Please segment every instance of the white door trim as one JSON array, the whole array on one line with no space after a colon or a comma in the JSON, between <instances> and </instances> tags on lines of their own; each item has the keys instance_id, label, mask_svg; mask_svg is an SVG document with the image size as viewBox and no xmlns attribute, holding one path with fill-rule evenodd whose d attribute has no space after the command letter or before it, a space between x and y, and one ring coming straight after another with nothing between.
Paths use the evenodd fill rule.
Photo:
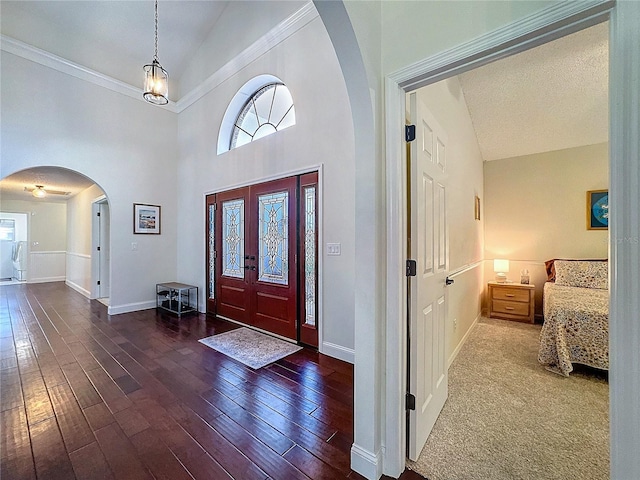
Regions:
<instances>
[{"instance_id":1,"label":"white door trim","mask_svg":"<svg viewBox=\"0 0 640 480\"><path fill-rule=\"evenodd\" d=\"M95 254L100 243L100 230L98 214L101 202L109 204L105 194L98 197L92 200L92 205L91 236L91 278L90 299L100 298L98 296L100 291L98 287L97 283L100 278L99 274L100 270L99 261L100 263L100 256Z\"/></svg>"},{"instance_id":2,"label":"white door trim","mask_svg":"<svg viewBox=\"0 0 640 480\"><path fill-rule=\"evenodd\" d=\"M638 115L640 108L640 39L637 28L640 23L640 1L620 1L611 12L610 25L610 93L609 101L610 123L610 197L611 212L609 232L610 326L610 373L609 377L610 393L610 479L640 478L640 412L639 408L640 388L640 324L637 319L640 308L640 213L640 119Z\"/></svg>"},{"instance_id":3,"label":"white door trim","mask_svg":"<svg viewBox=\"0 0 640 480\"><path fill-rule=\"evenodd\" d=\"M386 193L387 252L386 335L386 373L384 377L385 419L383 458L383 473L395 477L399 476L405 468L406 427L404 406L406 387L406 280L403 273L407 256L406 241L407 222L406 197L406 153L404 148L405 94L423 86L433 83L493 61L531 48L606 20L617 4L606 0L590 0L582 2L566 2L558 3L464 44L442 52L390 74L385 79ZM637 152L638 129L633 133L626 124L624 132L634 138ZM615 32L611 32L610 50L617 49ZM622 156L612 154L611 162L624 160ZM610 98L610 109L612 117L615 107ZM611 288L614 292L616 280L612 276ZM631 108L625 97L622 107ZM620 15L619 22L632 22ZM612 94L617 85L612 81ZM633 25L628 23L627 28L631 29ZM621 148L612 143L612 148ZM634 338L640 337L640 332Z\"/></svg>"}]
</instances>

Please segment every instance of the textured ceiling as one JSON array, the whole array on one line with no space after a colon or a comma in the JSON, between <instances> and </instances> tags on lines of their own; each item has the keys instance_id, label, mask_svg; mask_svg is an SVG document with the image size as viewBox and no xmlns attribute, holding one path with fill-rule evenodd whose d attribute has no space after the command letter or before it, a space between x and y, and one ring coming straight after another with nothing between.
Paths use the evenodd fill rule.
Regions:
<instances>
[{"instance_id":1,"label":"textured ceiling","mask_svg":"<svg viewBox=\"0 0 640 480\"><path fill-rule=\"evenodd\" d=\"M482 155L485 161L526 155L600 143L608 141L608 23L604 23L462 74L459 78L473 123Z\"/></svg>"},{"instance_id":2,"label":"textured ceiling","mask_svg":"<svg viewBox=\"0 0 640 480\"><path fill-rule=\"evenodd\" d=\"M20 171L0 181L0 200L14 199L32 201L65 202L71 197L94 184L90 179L73 171L57 167L38 167ZM48 195L42 199L35 199L29 191L25 191L25 187L31 190L36 185L42 185L47 190L54 191L69 192L69 195Z\"/></svg>"}]
</instances>

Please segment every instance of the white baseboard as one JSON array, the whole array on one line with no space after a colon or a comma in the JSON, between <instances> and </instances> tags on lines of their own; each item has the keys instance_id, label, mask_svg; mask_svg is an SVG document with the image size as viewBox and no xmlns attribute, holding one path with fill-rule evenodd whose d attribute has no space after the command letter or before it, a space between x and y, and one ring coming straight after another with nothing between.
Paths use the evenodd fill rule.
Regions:
<instances>
[{"instance_id":1,"label":"white baseboard","mask_svg":"<svg viewBox=\"0 0 640 480\"><path fill-rule=\"evenodd\" d=\"M88 298L90 298L90 292L79 285L75 283L68 280L65 280L65 284L71 288L84 296Z\"/></svg>"},{"instance_id":2,"label":"white baseboard","mask_svg":"<svg viewBox=\"0 0 640 480\"><path fill-rule=\"evenodd\" d=\"M474 320L469 328L461 340L452 353L448 360L448 368L450 368L453 362L470 335L473 330L477 324L482 314L480 313Z\"/></svg>"},{"instance_id":3,"label":"white baseboard","mask_svg":"<svg viewBox=\"0 0 640 480\"><path fill-rule=\"evenodd\" d=\"M322 342L320 353L342 360L349 363L354 364L355 362L355 350L335 344L328 342Z\"/></svg>"},{"instance_id":4,"label":"white baseboard","mask_svg":"<svg viewBox=\"0 0 640 480\"><path fill-rule=\"evenodd\" d=\"M351 448L351 469L370 480L378 480L382 474L381 461L381 455L379 452L376 454L362 448L355 444L353 444Z\"/></svg>"},{"instance_id":5,"label":"white baseboard","mask_svg":"<svg viewBox=\"0 0 640 480\"><path fill-rule=\"evenodd\" d=\"M126 313L154 308L156 308L156 300L150 301L133 303L108 307L108 315L116 315Z\"/></svg>"},{"instance_id":6,"label":"white baseboard","mask_svg":"<svg viewBox=\"0 0 640 480\"><path fill-rule=\"evenodd\" d=\"M57 276L53 277L48 277L34 278L30 279L27 283L31 284L40 283L44 283L55 282L64 281L66 280L66 276Z\"/></svg>"}]
</instances>

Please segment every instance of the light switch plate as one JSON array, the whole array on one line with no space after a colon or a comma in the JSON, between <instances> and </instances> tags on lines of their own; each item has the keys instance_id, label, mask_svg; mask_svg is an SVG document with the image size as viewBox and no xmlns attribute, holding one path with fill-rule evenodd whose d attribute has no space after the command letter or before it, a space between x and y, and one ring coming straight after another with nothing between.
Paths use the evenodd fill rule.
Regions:
<instances>
[{"instance_id":1,"label":"light switch plate","mask_svg":"<svg viewBox=\"0 0 640 480\"><path fill-rule=\"evenodd\" d=\"M339 243L327 243L327 255L333 256L337 256L341 255L341 244Z\"/></svg>"}]
</instances>

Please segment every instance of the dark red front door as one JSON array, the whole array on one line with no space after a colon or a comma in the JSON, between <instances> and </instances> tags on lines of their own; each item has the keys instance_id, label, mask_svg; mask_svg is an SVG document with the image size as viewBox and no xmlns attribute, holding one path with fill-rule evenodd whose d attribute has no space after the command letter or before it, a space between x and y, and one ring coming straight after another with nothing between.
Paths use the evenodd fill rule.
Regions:
<instances>
[{"instance_id":1,"label":"dark red front door","mask_svg":"<svg viewBox=\"0 0 640 480\"><path fill-rule=\"evenodd\" d=\"M207 312L234 320L314 346L318 347L317 302L317 190L318 174L315 172L208 195L206 200L207 218Z\"/></svg>"},{"instance_id":2,"label":"dark red front door","mask_svg":"<svg viewBox=\"0 0 640 480\"><path fill-rule=\"evenodd\" d=\"M297 206L297 177L292 177L216 194L216 223L215 227L216 261L216 304L217 314L293 339L297 339Z\"/></svg>"},{"instance_id":3,"label":"dark red front door","mask_svg":"<svg viewBox=\"0 0 640 480\"><path fill-rule=\"evenodd\" d=\"M297 204L296 200L297 188L297 178L291 177L250 187L250 215L248 223L249 274L251 310L254 316L252 325L297 340L297 328L296 324L297 312Z\"/></svg>"}]
</instances>

